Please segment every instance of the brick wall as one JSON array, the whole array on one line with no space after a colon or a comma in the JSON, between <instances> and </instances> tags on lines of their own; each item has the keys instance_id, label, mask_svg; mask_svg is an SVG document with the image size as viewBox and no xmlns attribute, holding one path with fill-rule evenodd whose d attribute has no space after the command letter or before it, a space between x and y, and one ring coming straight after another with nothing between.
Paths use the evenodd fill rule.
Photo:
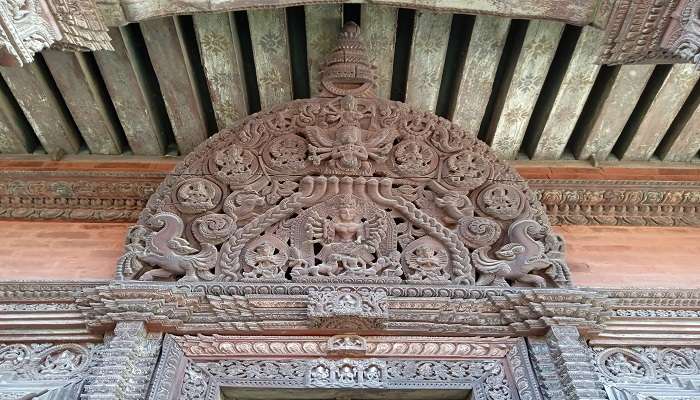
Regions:
<instances>
[{"instance_id":1,"label":"brick wall","mask_svg":"<svg viewBox=\"0 0 700 400\"><path fill-rule=\"evenodd\" d=\"M555 228L567 239L568 259L575 283L581 286L622 287L700 288L700 228L687 228L563 226ZM113 223L24 222L0 221L0 280L15 279L109 279L113 277L115 264L122 251L123 240L129 224Z\"/></svg>"}]
</instances>

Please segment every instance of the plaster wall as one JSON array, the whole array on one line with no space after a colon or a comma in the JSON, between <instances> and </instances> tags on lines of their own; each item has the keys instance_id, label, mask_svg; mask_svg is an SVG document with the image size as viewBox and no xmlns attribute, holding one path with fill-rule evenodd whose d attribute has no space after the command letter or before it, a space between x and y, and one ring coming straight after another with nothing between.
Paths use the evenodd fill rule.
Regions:
<instances>
[{"instance_id":1,"label":"plaster wall","mask_svg":"<svg viewBox=\"0 0 700 400\"><path fill-rule=\"evenodd\" d=\"M561 226L554 228L567 239L567 258L576 284L580 286L603 287L674 288L700 288L700 228L571 226ZM130 223L17 222L13 221L0 221L0 280L21 279L86 279L113 279L115 262L123 252L123 241Z\"/></svg>"}]
</instances>

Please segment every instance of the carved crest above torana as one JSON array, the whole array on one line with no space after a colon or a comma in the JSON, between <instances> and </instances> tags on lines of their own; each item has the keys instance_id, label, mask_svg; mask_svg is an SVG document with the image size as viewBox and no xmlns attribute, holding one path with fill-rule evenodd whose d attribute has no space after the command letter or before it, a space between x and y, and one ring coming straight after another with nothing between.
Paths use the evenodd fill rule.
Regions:
<instances>
[{"instance_id":1,"label":"carved crest above torana","mask_svg":"<svg viewBox=\"0 0 700 400\"><path fill-rule=\"evenodd\" d=\"M496 158L485 143L446 120L402 103L374 97L374 68L367 61L356 24L348 23L339 36L339 43L321 69L321 97L294 101L248 117L237 126L218 133L196 149L165 179L128 235L127 249L118 266L118 278L127 280L363 283L437 285L477 285L559 287L570 285L568 269L564 261L562 240L553 234L541 205L516 171Z\"/></svg>"}]
</instances>

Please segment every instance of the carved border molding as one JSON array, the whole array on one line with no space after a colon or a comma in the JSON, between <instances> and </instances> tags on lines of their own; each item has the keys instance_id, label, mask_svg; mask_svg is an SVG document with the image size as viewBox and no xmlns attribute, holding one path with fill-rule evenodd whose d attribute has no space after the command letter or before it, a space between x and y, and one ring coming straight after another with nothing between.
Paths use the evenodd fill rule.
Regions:
<instances>
[{"instance_id":1,"label":"carved border molding","mask_svg":"<svg viewBox=\"0 0 700 400\"><path fill-rule=\"evenodd\" d=\"M524 339L448 338L367 336L350 335L299 337L278 337L270 336L238 337L216 336L181 337L168 335L165 339L161 358L156 369L148 399L217 399L221 386L300 388L328 387L345 388L459 388L472 389L479 400L516 398L535 400L543 399L537 389L534 372L527 357L527 350Z\"/></svg>"},{"instance_id":2,"label":"carved border molding","mask_svg":"<svg viewBox=\"0 0 700 400\"><path fill-rule=\"evenodd\" d=\"M72 171L0 171L0 218L30 220L53 219L85 221L135 221L149 198L167 174L160 172L90 171L76 170ZM569 179L528 179L529 185L539 196L553 225L628 225L669 226L700 226L700 181L575 180Z\"/></svg>"},{"instance_id":3,"label":"carved border molding","mask_svg":"<svg viewBox=\"0 0 700 400\"><path fill-rule=\"evenodd\" d=\"M0 310L16 316L0 329L0 342L99 342L103 333L120 321L144 321L149 329L180 334L217 333L238 334L281 331L300 335L310 331L307 294L309 289L332 290L350 286L335 285L219 284L165 284L99 282L0 282ZM384 322L384 331L396 334L439 334L490 336L540 336L551 326L576 326L592 345L607 346L638 344L653 346L684 346L700 347L700 293L694 290L642 289L534 289L447 286L439 288L406 286L390 290L387 297L388 318ZM364 285L358 290L386 290L376 285Z\"/></svg>"}]
</instances>

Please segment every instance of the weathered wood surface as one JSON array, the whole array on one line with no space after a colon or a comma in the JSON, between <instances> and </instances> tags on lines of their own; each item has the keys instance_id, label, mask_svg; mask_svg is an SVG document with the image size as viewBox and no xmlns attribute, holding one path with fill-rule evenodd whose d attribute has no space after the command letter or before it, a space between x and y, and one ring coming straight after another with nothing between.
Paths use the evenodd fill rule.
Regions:
<instances>
[{"instance_id":1,"label":"weathered wood surface","mask_svg":"<svg viewBox=\"0 0 700 400\"><path fill-rule=\"evenodd\" d=\"M165 150L165 137L164 118L167 118L156 105L156 93L152 93L148 87L156 82L147 82L148 78L142 70L145 60L140 60L134 52L134 45L129 35L118 28L111 28L109 32L114 51L96 51L94 55L122 127L130 148L135 155L162 155Z\"/></svg>"},{"instance_id":2,"label":"weathered wood surface","mask_svg":"<svg viewBox=\"0 0 700 400\"><path fill-rule=\"evenodd\" d=\"M6 87L4 83L0 81L0 153L19 154L31 152L34 147L34 135L30 127L25 120L21 110L14 105L12 101L12 95Z\"/></svg>"},{"instance_id":3,"label":"weathered wood surface","mask_svg":"<svg viewBox=\"0 0 700 400\"><path fill-rule=\"evenodd\" d=\"M696 66L689 64L681 64L673 66L655 97L634 135L624 150L621 158L625 160L638 161L650 159L679 111L700 77L700 72L696 72Z\"/></svg>"},{"instance_id":4,"label":"weathered wood surface","mask_svg":"<svg viewBox=\"0 0 700 400\"><path fill-rule=\"evenodd\" d=\"M333 49L336 43L337 36L343 24L342 5L332 4L327 5L313 5L304 7L306 27L307 55L307 59L309 78L309 84L311 96L317 95L319 91L320 79L320 66Z\"/></svg>"},{"instance_id":5,"label":"weathered wood surface","mask_svg":"<svg viewBox=\"0 0 700 400\"><path fill-rule=\"evenodd\" d=\"M194 25L208 88L218 128L222 129L234 125L236 121L248 114L248 108L243 69L243 63L237 29L231 13L218 13L216 14L199 14L194 16Z\"/></svg>"},{"instance_id":6,"label":"weathered wood surface","mask_svg":"<svg viewBox=\"0 0 700 400\"><path fill-rule=\"evenodd\" d=\"M98 71L92 70L84 53L73 53L54 50L43 51L43 56L67 106L90 152L94 154L120 154L122 150L122 145L120 137L121 126L115 116L111 114L111 104L107 93L100 87Z\"/></svg>"},{"instance_id":7,"label":"weathered wood surface","mask_svg":"<svg viewBox=\"0 0 700 400\"><path fill-rule=\"evenodd\" d=\"M187 154L208 137L203 111L199 96L190 76L188 55L184 52L174 18L163 18L155 20L143 22L141 27L151 61L156 73L172 128L174 136L181 153Z\"/></svg>"},{"instance_id":8,"label":"weathered wood surface","mask_svg":"<svg viewBox=\"0 0 700 400\"><path fill-rule=\"evenodd\" d=\"M496 154L503 159L515 159L517 155L528 125L530 118L548 71L549 66L554 56L564 25L558 22L544 21L530 21L527 30L517 63L506 95L496 113L489 132L489 141Z\"/></svg>"},{"instance_id":9,"label":"weathered wood surface","mask_svg":"<svg viewBox=\"0 0 700 400\"><path fill-rule=\"evenodd\" d=\"M510 19L490 16L476 16L462 72L457 89L456 100L450 114L450 119L470 133L477 136L493 87L495 76L507 37L510 23Z\"/></svg>"},{"instance_id":10,"label":"weathered wood surface","mask_svg":"<svg viewBox=\"0 0 700 400\"><path fill-rule=\"evenodd\" d=\"M610 88L606 90L605 98L599 102L599 107L594 112L583 133L583 137L575 143L574 154L577 159L587 159L591 157L601 161L608 157L627 122L654 69L654 65L621 66Z\"/></svg>"},{"instance_id":11,"label":"weathered wood surface","mask_svg":"<svg viewBox=\"0 0 700 400\"><path fill-rule=\"evenodd\" d=\"M361 3L399 7L407 7L416 9L471 14L489 14L515 18L552 19L582 26L592 22L599 0L542 1L538 0L476 0L472 1L456 0L356 0L355 3ZM317 4L321 3L332 4L342 2L338 0L222 0L214 1L192 0L98 0L98 7L108 25L122 25L132 22L137 22L152 18L170 15L206 12L217 12L252 9Z\"/></svg>"},{"instance_id":12,"label":"weathered wood surface","mask_svg":"<svg viewBox=\"0 0 700 400\"><path fill-rule=\"evenodd\" d=\"M406 93L406 103L426 111L435 111L441 82L444 63L450 31L452 15L429 12L417 12L415 16L413 35L410 54Z\"/></svg>"},{"instance_id":13,"label":"weathered wood surface","mask_svg":"<svg viewBox=\"0 0 700 400\"><path fill-rule=\"evenodd\" d=\"M291 70L286 15L283 9L257 10L248 12L250 30L261 105L262 109L267 109L274 105L289 101L293 99Z\"/></svg>"},{"instance_id":14,"label":"weathered wood surface","mask_svg":"<svg viewBox=\"0 0 700 400\"><path fill-rule=\"evenodd\" d=\"M381 98L390 98L393 70L398 12L398 8L373 5L362 5L361 18L362 28L362 35L370 62L377 67L376 71L377 77L377 96Z\"/></svg>"},{"instance_id":15,"label":"weathered wood surface","mask_svg":"<svg viewBox=\"0 0 700 400\"><path fill-rule=\"evenodd\" d=\"M542 131L531 158L536 159L556 159L560 158L574 129L595 81L600 65L595 63L598 53L599 45L603 35L603 31L590 26L583 28L570 62Z\"/></svg>"},{"instance_id":16,"label":"weathered wood surface","mask_svg":"<svg viewBox=\"0 0 700 400\"><path fill-rule=\"evenodd\" d=\"M41 64L36 62L27 65L22 68L0 68L0 73L5 80L37 137L46 151L50 153L61 151L68 153L77 153L80 149L80 141L78 133L70 116L65 109L60 98L53 92L47 71L43 71Z\"/></svg>"},{"instance_id":17,"label":"weathered wood surface","mask_svg":"<svg viewBox=\"0 0 700 400\"><path fill-rule=\"evenodd\" d=\"M679 162L693 161L700 151L700 103L683 125L678 127L676 131L667 133L667 135L671 135L658 150L659 157L664 161Z\"/></svg>"}]
</instances>

